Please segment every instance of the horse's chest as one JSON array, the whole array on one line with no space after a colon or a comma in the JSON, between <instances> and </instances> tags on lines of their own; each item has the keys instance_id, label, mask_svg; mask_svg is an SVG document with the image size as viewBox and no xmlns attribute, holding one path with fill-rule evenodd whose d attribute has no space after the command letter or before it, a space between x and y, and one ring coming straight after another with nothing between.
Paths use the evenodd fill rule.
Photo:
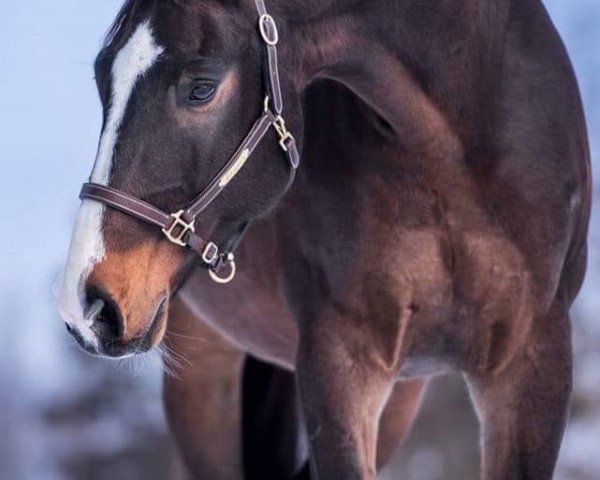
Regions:
<instances>
[{"instance_id":1,"label":"horse's chest","mask_svg":"<svg viewBox=\"0 0 600 480\"><path fill-rule=\"evenodd\" d=\"M430 239L429 247L416 250L420 255L403 251L397 263L400 295L403 303L420 306L407 324L407 333L403 350L404 358L403 373L407 375L429 374L449 366L464 369L484 367L499 360L490 358L491 353L502 343L500 355L508 354L526 339L533 315L531 276L518 249L508 239L481 228L478 232L444 235ZM413 242L418 240L409 234L404 241Z\"/></svg>"},{"instance_id":2,"label":"horse's chest","mask_svg":"<svg viewBox=\"0 0 600 480\"><path fill-rule=\"evenodd\" d=\"M517 339L526 329L531 315L529 277L519 252L511 243L498 236L482 234L441 235L437 232L406 231L387 256L386 263L373 268L387 269L386 277L390 282L379 286L392 292L402 312L413 310L412 316L393 320L407 323L397 330L403 333L401 351L407 374L437 371L443 368L470 362L473 351L484 357L494 341L494 332L501 332L505 339ZM244 269L232 284L224 287L212 284L203 272L199 272L183 290L182 295L194 312L246 352L289 368L293 368L298 340L296 321L282 292L282 284L271 279L281 277L274 264L269 273L251 268ZM379 324L374 311L368 327L377 330ZM310 295L298 292L302 302L311 302ZM370 288L358 293L348 292L350 296L363 295ZM373 301L364 298L365 305ZM365 278L369 277L369 271L364 271Z\"/></svg>"},{"instance_id":3,"label":"horse's chest","mask_svg":"<svg viewBox=\"0 0 600 480\"><path fill-rule=\"evenodd\" d=\"M182 297L195 314L222 334L241 349L263 359L288 368L293 368L298 337L296 325L277 286L270 282L265 282L251 271L242 271L231 285L224 286L216 285L209 281L204 272L200 272L190 280L181 293Z\"/></svg>"}]
</instances>

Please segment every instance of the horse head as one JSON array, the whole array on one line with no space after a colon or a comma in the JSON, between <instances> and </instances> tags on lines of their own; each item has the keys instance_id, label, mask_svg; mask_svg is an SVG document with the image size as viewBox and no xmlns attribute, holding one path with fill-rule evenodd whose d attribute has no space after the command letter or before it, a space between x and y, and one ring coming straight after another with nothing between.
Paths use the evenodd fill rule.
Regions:
<instances>
[{"instance_id":1,"label":"horse head","mask_svg":"<svg viewBox=\"0 0 600 480\"><path fill-rule=\"evenodd\" d=\"M261 115L272 112L265 82L265 36L277 36L271 25L257 24L260 14L252 2L221 2L129 0L121 11L95 63L97 85L103 108L103 123L98 152L90 179L93 184L114 189L168 213L181 211L216 178ZM84 197L76 219L72 241L59 292L60 309L68 329L89 353L118 357L146 351L160 342L166 330L169 297L200 262L197 253L174 244L160 229L89 197ZM282 123L249 153L243 151L220 182L225 191L204 208L195 225L196 231L226 252L231 252L248 224L274 207L290 185L290 166L281 152L280 138ZM278 76L288 127L296 133L301 134L301 106L292 82L283 71ZM177 240L179 233L170 232L171 240Z\"/></svg>"}]
</instances>

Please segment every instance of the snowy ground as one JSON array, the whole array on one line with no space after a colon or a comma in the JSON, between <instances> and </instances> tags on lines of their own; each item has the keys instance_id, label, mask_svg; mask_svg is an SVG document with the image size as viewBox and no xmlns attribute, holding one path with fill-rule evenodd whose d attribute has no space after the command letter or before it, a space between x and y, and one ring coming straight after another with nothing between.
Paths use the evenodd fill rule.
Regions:
<instances>
[{"instance_id":1,"label":"snowy ground","mask_svg":"<svg viewBox=\"0 0 600 480\"><path fill-rule=\"evenodd\" d=\"M138 360L133 364L118 364L92 359L79 352L63 331L56 314L52 289L67 247L80 182L88 175L98 136L100 115L90 66L103 34L122 0L55 0L31 0L4 4L0 24L0 93L0 158L2 162L2 187L0 191L0 222L4 226L0 241L0 460L0 478L20 480L69 479L136 479L167 478L172 468L171 450L160 405L160 373L154 359ZM576 351L576 393L572 420L566 435L557 477L561 480L588 480L600 478L600 456L596 454L600 438L600 298L595 292L600 284L600 223L595 212L591 235L590 272L574 314ZM477 467L477 427L460 382L451 378L439 380L430 391L416 430L401 458L409 480L426 480L475 478ZM573 58L583 92L595 160L600 148L600 0L545 0ZM35 195L25 185L37 185Z\"/></svg>"}]
</instances>

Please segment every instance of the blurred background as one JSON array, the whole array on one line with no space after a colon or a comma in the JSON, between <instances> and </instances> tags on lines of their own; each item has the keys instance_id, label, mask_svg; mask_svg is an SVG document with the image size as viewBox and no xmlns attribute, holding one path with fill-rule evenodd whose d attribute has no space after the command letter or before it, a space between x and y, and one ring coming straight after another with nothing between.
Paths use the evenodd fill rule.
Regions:
<instances>
[{"instance_id":1,"label":"blurred background","mask_svg":"<svg viewBox=\"0 0 600 480\"><path fill-rule=\"evenodd\" d=\"M152 356L121 362L94 359L79 352L62 327L55 306L53 288L66 255L81 182L89 175L98 140L101 114L94 83L92 64L105 32L123 0L45 0L3 1L0 22L0 182L0 393L0 480L85 479L172 479L174 455L162 413L160 393L161 373L158 359ZM596 208L591 227L589 269L586 284L573 312L576 352L574 409L563 446L556 479L565 480L591 480L600 478L600 323L600 221ZM407 480L476 479L479 461L477 424L460 379L449 377L434 380L409 441L400 458ZM544 0L572 57L584 98L593 159L600 159L600 0Z\"/></svg>"}]
</instances>

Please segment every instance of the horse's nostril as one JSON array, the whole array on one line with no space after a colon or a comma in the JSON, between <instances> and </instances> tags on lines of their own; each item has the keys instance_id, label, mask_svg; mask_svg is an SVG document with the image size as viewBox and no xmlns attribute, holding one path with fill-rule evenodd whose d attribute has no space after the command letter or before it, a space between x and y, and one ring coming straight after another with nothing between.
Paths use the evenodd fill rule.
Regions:
<instances>
[{"instance_id":1,"label":"horse's nostril","mask_svg":"<svg viewBox=\"0 0 600 480\"><path fill-rule=\"evenodd\" d=\"M88 290L88 301L91 305L88 311L88 319L94 322L93 329L102 336L116 338L120 338L123 334L124 327L120 311L113 299L105 292L97 288L93 288Z\"/></svg>"},{"instance_id":2,"label":"horse's nostril","mask_svg":"<svg viewBox=\"0 0 600 480\"><path fill-rule=\"evenodd\" d=\"M121 337L121 324L118 312L115 306L111 303L106 303L96 318L96 323L105 325L111 335L115 337Z\"/></svg>"}]
</instances>

